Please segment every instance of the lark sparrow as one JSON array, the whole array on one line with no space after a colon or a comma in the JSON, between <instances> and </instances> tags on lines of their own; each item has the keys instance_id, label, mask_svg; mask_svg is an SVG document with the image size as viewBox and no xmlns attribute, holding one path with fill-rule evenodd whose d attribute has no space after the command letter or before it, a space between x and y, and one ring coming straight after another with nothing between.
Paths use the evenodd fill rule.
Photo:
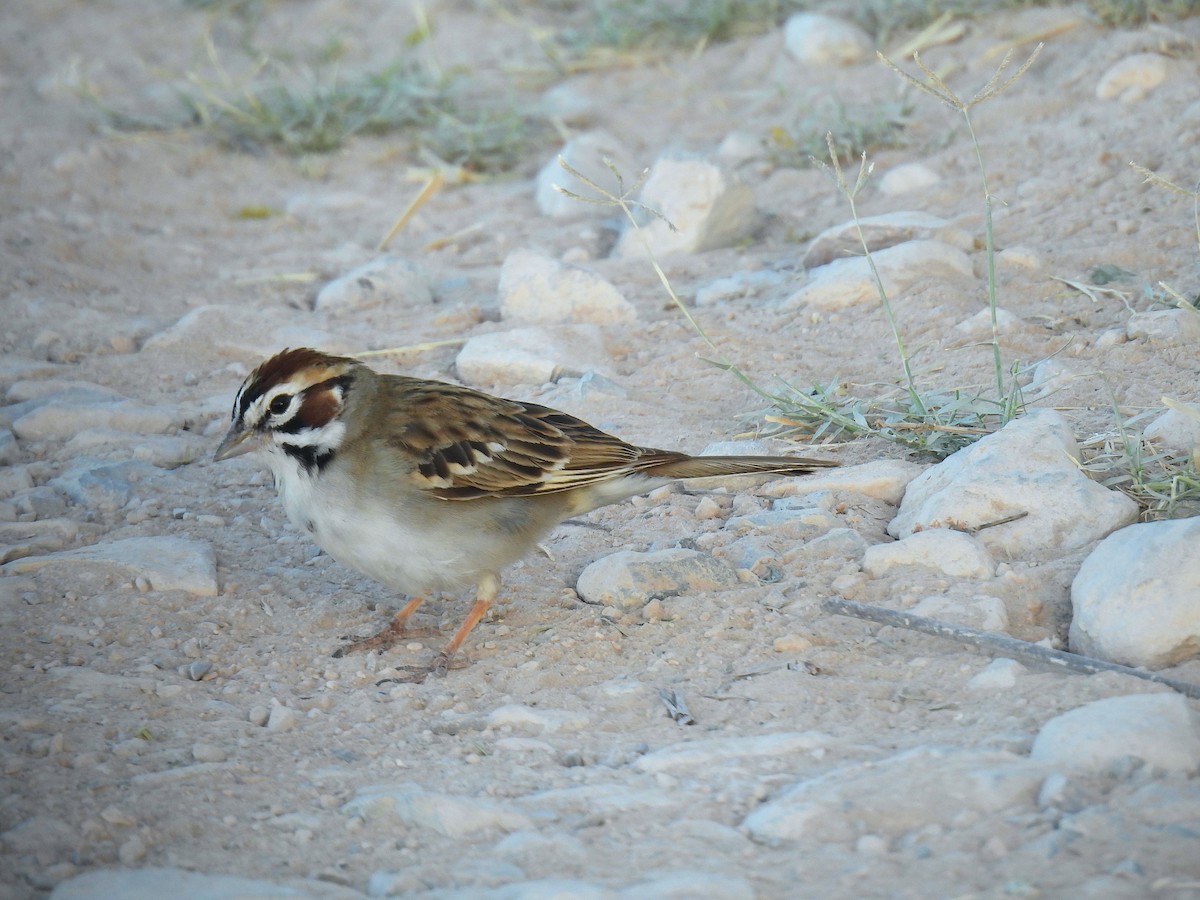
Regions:
<instances>
[{"instance_id":1,"label":"lark sparrow","mask_svg":"<svg viewBox=\"0 0 1200 900\"><path fill-rule=\"evenodd\" d=\"M260 364L245 380L234 400L231 427L214 454L219 461L254 451L263 451L289 519L334 559L411 597L380 634L352 643L339 651L388 647L399 640L425 592L476 585L476 600L468 616L429 669L441 673L497 595L502 569L524 556L549 531L563 520L681 479L748 473L798 475L838 463L814 459L760 456L691 457L683 453L633 446L566 413L538 405L499 398L453 384L378 373L356 360L305 348L285 350Z\"/></svg>"}]
</instances>

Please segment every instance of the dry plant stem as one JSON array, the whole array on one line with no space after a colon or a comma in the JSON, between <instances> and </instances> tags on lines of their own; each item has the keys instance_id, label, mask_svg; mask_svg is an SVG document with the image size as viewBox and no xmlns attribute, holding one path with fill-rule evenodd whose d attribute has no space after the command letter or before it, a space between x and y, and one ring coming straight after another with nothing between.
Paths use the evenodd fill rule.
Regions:
<instances>
[{"instance_id":1,"label":"dry plant stem","mask_svg":"<svg viewBox=\"0 0 1200 900\"><path fill-rule=\"evenodd\" d=\"M1010 637L946 623L911 614L841 599L830 598L822 601L822 608L827 612L875 622L887 626L903 628L964 643L994 655L1019 659L1030 663L1056 666L1084 674L1107 672L1128 675L1167 686L1188 697L1200 700L1200 685L1169 678L1155 673L1068 652L1046 648Z\"/></svg>"}]
</instances>

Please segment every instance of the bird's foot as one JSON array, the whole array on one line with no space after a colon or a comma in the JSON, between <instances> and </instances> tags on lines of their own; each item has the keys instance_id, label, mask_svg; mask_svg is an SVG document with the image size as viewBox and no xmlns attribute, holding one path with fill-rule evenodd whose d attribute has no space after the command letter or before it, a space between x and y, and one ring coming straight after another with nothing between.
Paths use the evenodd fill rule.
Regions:
<instances>
[{"instance_id":1,"label":"bird's foot","mask_svg":"<svg viewBox=\"0 0 1200 900\"><path fill-rule=\"evenodd\" d=\"M468 661L459 657L440 652L428 666L400 666L395 669L405 674L381 679L374 684L378 686L396 683L424 683L429 676L444 677L450 669L457 669L464 668L469 665Z\"/></svg>"},{"instance_id":2,"label":"bird's foot","mask_svg":"<svg viewBox=\"0 0 1200 900\"><path fill-rule=\"evenodd\" d=\"M393 621L374 635L363 637L344 635L341 639L348 642L339 648L331 655L335 658L341 658L354 653L367 652L372 650L385 651L410 638L435 636L441 633L436 629L417 629L408 627L404 624Z\"/></svg>"}]
</instances>

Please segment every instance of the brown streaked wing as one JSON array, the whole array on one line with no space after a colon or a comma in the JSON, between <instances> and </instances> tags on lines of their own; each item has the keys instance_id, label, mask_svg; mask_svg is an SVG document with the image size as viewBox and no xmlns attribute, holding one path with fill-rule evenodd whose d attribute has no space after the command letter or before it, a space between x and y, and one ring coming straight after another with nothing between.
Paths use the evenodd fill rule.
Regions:
<instances>
[{"instance_id":1,"label":"brown streaked wing","mask_svg":"<svg viewBox=\"0 0 1200 900\"><path fill-rule=\"evenodd\" d=\"M387 391L399 399L389 414L389 427L396 436L390 439L419 460L412 477L420 487L444 499L468 499L486 496L518 496L563 491L594 483L637 469L644 452L570 415L543 406L495 398L467 388L406 378L407 384ZM454 418L445 416L447 403L453 404Z\"/></svg>"}]
</instances>

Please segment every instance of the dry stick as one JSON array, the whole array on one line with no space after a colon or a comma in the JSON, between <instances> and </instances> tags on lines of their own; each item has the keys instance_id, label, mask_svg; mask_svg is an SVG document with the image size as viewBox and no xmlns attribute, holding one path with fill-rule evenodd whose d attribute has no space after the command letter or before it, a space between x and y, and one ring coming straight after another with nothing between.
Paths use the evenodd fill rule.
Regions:
<instances>
[{"instance_id":1,"label":"dry stick","mask_svg":"<svg viewBox=\"0 0 1200 900\"><path fill-rule=\"evenodd\" d=\"M876 622L884 625L904 628L965 643L988 652L1021 659L1028 662L1054 665L1085 674L1112 672L1132 676L1165 685L1191 698L1200 699L1200 685L1171 679L1154 673L1068 652L1046 648L1010 637L954 625L911 614L841 599L828 598L822 601L822 608L828 612Z\"/></svg>"}]
</instances>

